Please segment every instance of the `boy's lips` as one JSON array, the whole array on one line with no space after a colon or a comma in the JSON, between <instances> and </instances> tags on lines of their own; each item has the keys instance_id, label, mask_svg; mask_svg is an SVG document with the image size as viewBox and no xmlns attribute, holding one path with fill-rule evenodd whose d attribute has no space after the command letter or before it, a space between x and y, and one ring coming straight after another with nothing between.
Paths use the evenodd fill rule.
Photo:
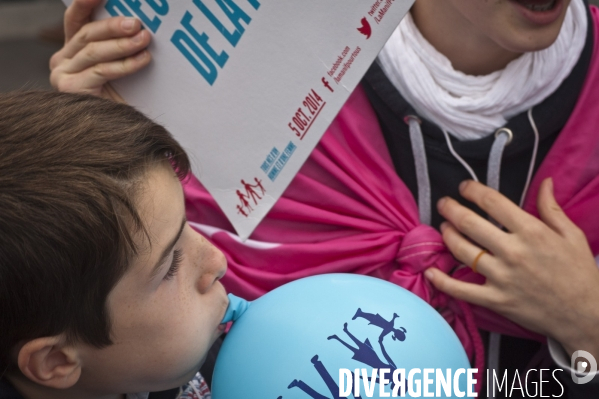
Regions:
<instances>
[{"instance_id":1,"label":"boy's lips","mask_svg":"<svg viewBox=\"0 0 599 399\"><path fill-rule=\"evenodd\" d=\"M547 25L553 23L561 16L564 6L564 0L510 0L525 18L532 23L536 25Z\"/></svg>"},{"instance_id":2,"label":"boy's lips","mask_svg":"<svg viewBox=\"0 0 599 399\"><path fill-rule=\"evenodd\" d=\"M222 311L220 312L220 316L219 321L222 321L225 314L229 306L230 302L229 297L224 289L221 284L222 294L223 295L222 302ZM222 323L222 322L217 326L217 330L221 333L225 331L227 327L227 323Z\"/></svg>"}]
</instances>

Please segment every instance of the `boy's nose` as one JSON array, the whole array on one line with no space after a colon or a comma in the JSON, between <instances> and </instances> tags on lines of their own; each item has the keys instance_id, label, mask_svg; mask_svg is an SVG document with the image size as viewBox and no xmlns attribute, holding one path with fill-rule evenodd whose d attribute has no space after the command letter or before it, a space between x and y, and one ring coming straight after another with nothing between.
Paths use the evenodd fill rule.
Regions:
<instances>
[{"instance_id":1,"label":"boy's nose","mask_svg":"<svg viewBox=\"0 0 599 399\"><path fill-rule=\"evenodd\" d=\"M198 279L197 284L197 288L200 293L204 294L210 290L215 283L223 277L227 269L227 264L225 256L220 250L210 243L207 243L208 247L205 251L210 251L210 255L206 259L205 263L200 266L201 270L201 274Z\"/></svg>"}]
</instances>

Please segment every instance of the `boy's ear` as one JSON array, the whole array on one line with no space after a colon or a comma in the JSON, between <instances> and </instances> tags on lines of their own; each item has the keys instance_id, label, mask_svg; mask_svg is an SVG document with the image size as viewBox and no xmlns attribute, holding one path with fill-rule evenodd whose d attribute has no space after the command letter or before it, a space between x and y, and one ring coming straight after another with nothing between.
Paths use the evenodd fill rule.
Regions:
<instances>
[{"instance_id":1,"label":"boy's ear","mask_svg":"<svg viewBox=\"0 0 599 399\"><path fill-rule=\"evenodd\" d=\"M69 388L76 384L81 374L81 363L76 349L71 346L64 345L64 337L60 336L46 337L39 338L29 341L22 346L18 354L17 364L21 372L32 381L40 385L57 389L64 389Z\"/></svg>"}]
</instances>

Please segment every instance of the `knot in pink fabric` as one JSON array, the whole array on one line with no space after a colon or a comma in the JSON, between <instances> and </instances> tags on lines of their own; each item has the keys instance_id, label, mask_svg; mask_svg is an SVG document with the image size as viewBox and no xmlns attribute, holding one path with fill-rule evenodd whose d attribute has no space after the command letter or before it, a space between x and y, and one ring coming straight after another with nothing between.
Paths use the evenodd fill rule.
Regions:
<instances>
[{"instance_id":1,"label":"knot in pink fabric","mask_svg":"<svg viewBox=\"0 0 599 399\"><path fill-rule=\"evenodd\" d=\"M419 225L405 234L398 251L397 256L397 261L400 265L400 268L411 273L421 273L430 267L434 266L448 273L456 262L444 244L441 234L435 229L427 225Z\"/></svg>"},{"instance_id":2,"label":"knot in pink fabric","mask_svg":"<svg viewBox=\"0 0 599 399\"><path fill-rule=\"evenodd\" d=\"M435 229L427 225L421 224L409 230L400 241L394 265L386 270L385 276L380 276L411 291L435 307L444 306L447 301L444 295L436 291L430 282L425 278L424 273L429 267L435 267L448 274L458 263L453 257L443 242L441 234Z\"/></svg>"}]
</instances>

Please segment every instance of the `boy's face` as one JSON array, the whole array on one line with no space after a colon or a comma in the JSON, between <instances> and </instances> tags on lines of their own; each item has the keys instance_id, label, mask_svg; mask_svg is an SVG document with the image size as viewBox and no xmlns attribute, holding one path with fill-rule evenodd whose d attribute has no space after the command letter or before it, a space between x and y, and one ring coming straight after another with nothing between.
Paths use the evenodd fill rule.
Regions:
<instances>
[{"instance_id":1,"label":"boy's face","mask_svg":"<svg viewBox=\"0 0 599 399\"><path fill-rule=\"evenodd\" d=\"M152 240L151 248L141 235L137 237L142 251L108 296L107 304L110 314L112 339L114 344L102 349L82 346L79 351L82 363L81 386L98 392L125 393L165 390L188 382L199 369L209 348L222 331L220 324L228 303L225 291L219 280L226 271L226 261L223 254L186 223L182 186L168 164L150 169L137 198L137 209Z\"/></svg>"},{"instance_id":2,"label":"boy's face","mask_svg":"<svg viewBox=\"0 0 599 399\"><path fill-rule=\"evenodd\" d=\"M459 15L461 19L466 18L462 23L456 23L455 30L465 30L465 24L469 25L475 30L471 33L480 34L481 40L489 40L500 47L515 53L521 53L542 50L553 44L559 34L566 12L571 0L492 0L445 0L441 2L434 0L423 0L427 1L433 1L438 12L457 21L455 17ZM549 7L549 11L529 11L524 4Z\"/></svg>"}]
</instances>

